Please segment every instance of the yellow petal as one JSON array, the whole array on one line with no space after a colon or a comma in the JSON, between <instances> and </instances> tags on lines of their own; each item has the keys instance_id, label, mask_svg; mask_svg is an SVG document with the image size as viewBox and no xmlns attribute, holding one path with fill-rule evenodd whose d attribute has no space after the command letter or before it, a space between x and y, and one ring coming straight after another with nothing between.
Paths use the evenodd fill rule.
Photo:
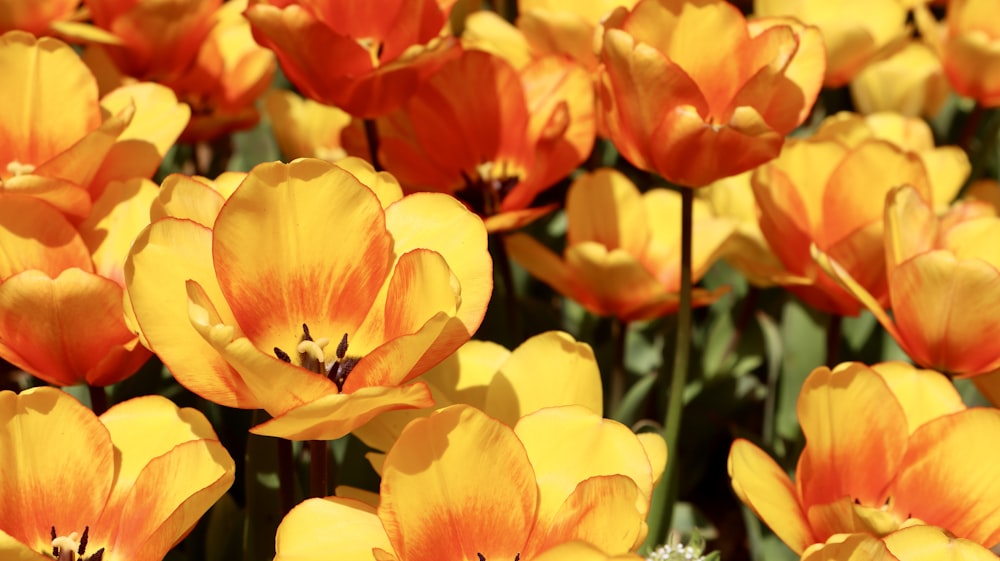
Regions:
<instances>
[{"instance_id":1,"label":"yellow petal","mask_svg":"<svg viewBox=\"0 0 1000 561\"><path fill-rule=\"evenodd\" d=\"M189 220L163 219L151 225L137 237L125 266L125 276L128 295L136 321L148 343L181 384L213 402L232 407L255 408L260 406L245 384L227 363L193 328L188 313L187 280L194 280L206 291L223 321L231 325L235 322L218 286L212 262L211 231Z\"/></svg>"},{"instance_id":2,"label":"yellow petal","mask_svg":"<svg viewBox=\"0 0 1000 561\"><path fill-rule=\"evenodd\" d=\"M586 287L587 292L576 298L586 308L601 315L614 315L626 321L651 319L644 311L667 298L666 289L636 257L620 249L608 250L596 242L586 242L566 248L566 261L569 268L574 271L579 283Z\"/></svg>"},{"instance_id":3,"label":"yellow petal","mask_svg":"<svg viewBox=\"0 0 1000 561\"><path fill-rule=\"evenodd\" d=\"M96 200L89 216L78 226L81 236L92 253L95 268L97 273L124 286L124 264L128 253L136 237L149 222L149 209L159 190L155 183L147 179L135 178L124 182L114 181L108 184L103 191L100 198Z\"/></svg>"},{"instance_id":4,"label":"yellow petal","mask_svg":"<svg viewBox=\"0 0 1000 561\"><path fill-rule=\"evenodd\" d=\"M166 453L151 460L138 475L120 510L106 512L109 525L117 528L117 541L107 545L108 550L124 558L141 559L159 559L184 538L202 516L231 486L234 479L235 465L225 448L216 440L199 439L179 444ZM156 497L156 501L150 501L149 497Z\"/></svg>"},{"instance_id":5,"label":"yellow petal","mask_svg":"<svg viewBox=\"0 0 1000 561\"><path fill-rule=\"evenodd\" d=\"M990 408L974 408L927 422L911 436L908 450L893 490L897 512L904 512L929 524L945 528L955 535L985 545L1000 542L1000 514L994 506L1000 498L1000 479L993 475L997 461L995 449L981 445L986 441L1000 434L1000 411Z\"/></svg>"},{"instance_id":6,"label":"yellow petal","mask_svg":"<svg viewBox=\"0 0 1000 561\"><path fill-rule=\"evenodd\" d=\"M290 511L279 525L275 539L275 561L326 561L332 552L336 552L337 558L346 561L371 561L373 547L391 551L391 546L373 507L353 499L332 497L324 499L316 498L304 501Z\"/></svg>"},{"instance_id":7,"label":"yellow petal","mask_svg":"<svg viewBox=\"0 0 1000 561\"><path fill-rule=\"evenodd\" d=\"M434 404L425 385L417 383L403 386L381 387L366 387L349 394L330 394L288 411L251 429L254 434L284 438L291 440L333 440L344 436L382 413L398 409L430 407Z\"/></svg>"},{"instance_id":8,"label":"yellow petal","mask_svg":"<svg viewBox=\"0 0 1000 561\"><path fill-rule=\"evenodd\" d=\"M862 534L839 534L833 536L824 544L817 544L807 549L802 556L802 561L899 561L889 553L884 543L873 536Z\"/></svg>"},{"instance_id":9,"label":"yellow petal","mask_svg":"<svg viewBox=\"0 0 1000 561\"><path fill-rule=\"evenodd\" d=\"M367 186L376 194L382 207L386 208L403 198L402 189L397 179L390 173L383 171L376 172L371 163L358 157L350 156L336 161L337 166L351 173L363 184ZM393 229L389 225L390 232Z\"/></svg>"},{"instance_id":10,"label":"yellow petal","mask_svg":"<svg viewBox=\"0 0 1000 561\"><path fill-rule=\"evenodd\" d=\"M567 333L551 331L531 337L515 349L489 382L483 411L514 427L519 418L543 408L567 405L580 405L599 415L603 412L600 373L592 349L585 343L578 343Z\"/></svg>"},{"instance_id":11,"label":"yellow petal","mask_svg":"<svg viewBox=\"0 0 1000 561\"><path fill-rule=\"evenodd\" d=\"M799 501L792 483L782 468L764 452L746 440L738 439L732 445L728 461L728 470L733 488L737 496L794 551L800 554L810 545L816 542Z\"/></svg>"},{"instance_id":12,"label":"yellow petal","mask_svg":"<svg viewBox=\"0 0 1000 561\"><path fill-rule=\"evenodd\" d=\"M149 212L150 221L154 221L168 217L192 220L198 224L207 228L212 227L225 201L225 197L209 185L205 179L178 174L171 174L163 180L157 197L151 204Z\"/></svg>"},{"instance_id":13,"label":"yellow petal","mask_svg":"<svg viewBox=\"0 0 1000 561\"><path fill-rule=\"evenodd\" d=\"M584 292L575 278L574 274L556 254L543 245L526 234L517 233L504 236L504 243L509 254L512 259L527 270L531 275L548 284L557 291L578 301L585 298Z\"/></svg>"},{"instance_id":14,"label":"yellow petal","mask_svg":"<svg viewBox=\"0 0 1000 561\"><path fill-rule=\"evenodd\" d=\"M513 559L525 543L534 521L537 492L535 477L524 449L511 428L468 406L456 405L437 412L426 419L419 419L408 425L386 458L381 487L382 501L377 512L399 559L475 559L478 552L488 559Z\"/></svg>"},{"instance_id":15,"label":"yellow petal","mask_svg":"<svg viewBox=\"0 0 1000 561\"><path fill-rule=\"evenodd\" d=\"M938 221L933 210L926 200L922 199L917 191L908 185L894 189L887 195L884 214L885 218L885 242L887 265L890 271L900 263L918 254L934 249L938 235Z\"/></svg>"},{"instance_id":16,"label":"yellow petal","mask_svg":"<svg viewBox=\"0 0 1000 561\"><path fill-rule=\"evenodd\" d=\"M256 166L221 210L213 231L213 257L220 287L241 329L260 349L294 349L302 334L302 323L306 323L315 337L339 338L343 333L352 334L363 321L386 279L391 260L392 239L386 230L383 210L374 194L347 171L320 160L297 160L289 164L272 163Z\"/></svg>"},{"instance_id":17,"label":"yellow petal","mask_svg":"<svg viewBox=\"0 0 1000 561\"><path fill-rule=\"evenodd\" d=\"M625 555L608 555L587 542L575 541L559 544L538 554L533 558L537 561L641 561L645 558L633 554Z\"/></svg>"},{"instance_id":18,"label":"yellow petal","mask_svg":"<svg viewBox=\"0 0 1000 561\"><path fill-rule=\"evenodd\" d=\"M20 272L29 269L36 269L52 277L58 276L61 271L73 267L92 272L92 265L88 249L71 223L63 216L48 205L31 197L4 195L0 197L0 250L0 281Z\"/></svg>"},{"instance_id":19,"label":"yellow petal","mask_svg":"<svg viewBox=\"0 0 1000 561\"><path fill-rule=\"evenodd\" d=\"M0 487L5 507L0 510L0 528L10 536L37 551L51 551L50 528L54 525L61 535L82 531L85 526L94 525L103 510L113 483L114 471L113 448L107 431L94 414L69 395L55 388L40 387L27 390L18 395L8 391L0 392ZM67 456L73 458L80 471L64 469ZM105 539L108 528L98 532Z\"/></svg>"},{"instance_id":20,"label":"yellow petal","mask_svg":"<svg viewBox=\"0 0 1000 561\"><path fill-rule=\"evenodd\" d=\"M2 188L6 193L24 195L39 199L48 203L64 214L78 218L84 217L89 213L91 206L91 198L89 193L77 183L57 178L29 174L10 177L2 181Z\"/></svg>"},{"instance_id":21,"label":"yellow petal","mask_svg":"<svg viewBox=\"0 0 1000 561\"><path fill-rule=\"evenodd\" d=\"M874 365L870 367L882 377L903 409L907 419L909 433L912 434L918 427L936 418L966 409L962 399L952 383L947 377L935 371L918 369L909 364L901 362L887 362Z\"/></svg>"},{"instance_id":22,"label":"yellow petal","mask_svg":"<svg viewBox=\"0 0 1000 561\"><path fill-rule=\"evenodd\" d=\"M336 107L321 104L310 99L303 98L290 91L282 90L273 90L265 96L264 107L272 122L275 138L283 156L289 160L302 157L315 157L334 162L348 155L342 146L341 133L350 125L352 118L349 114Z\"/></svg>"},{"instance_id":23,"label":"yellow petal","mask_svg":"<svg viewBox=\"0 0 1000 561\"><path fill-rule=\"evenodd\" d=\"M524 445L539 482L538 520L542 528L553 522L560 507L582 481L594 476L619 474L632 478L640 492L635 498L635 507L644 517L649 508L649 498L652 491L652 471L649 460L641 443L630 429L612 420L602 419L599 415L580 406L565 406L543 409L521 418L514 429Z\"/></svg>"},{"instance_id":24,"label":"yellow petal","mask_svg":"<svg viewBox=\"0 0 1000 561\"><path fill-rule=\"evenodd\" d=\"M9 535L4 530L0 529L0 555L4 560L15 561L48 561L52 558L48 555L44 555L33 549ZM51 546L49 546L49 551L51 550Z\"/></svg>"},{"instance_id":25,"label":"yellow petal","mask_svg":"<svg viewBox=\"0 0 1000 561\"><path fill-rule=\"evenodd\" d=\"M898 531L885 537L884 541L889 551L901 561L995 561L997 556L985 547L973 541L950 536L948 532L940 528L920 525L907 528Z\"/></svg>"},{"instance_id":26,"label":"yellow petal","mask_svg":"<svg viewBox=\"0 0 1000 561\"><path fill-rule=\"evenodd\" d=\"M628 553L639 545L646 534L645 513L636 508L640 492L634 481L627 476L618 474L591 477L580 482L563 503L552 520L540 519L523 553L524 557L533 558L533 551L543 551L561 543L577 540L591 544L603 551L616 554Z\"/></svg>"},{"instance_id":27,"label":"yellow petal","mask_svg":"<svg viewBox=\"0 0 1000 561\"><path fill-rule=\"evenodd\" d=\"M654 487L658 484L661 477L665 470L667 464L669 452L665 441L662 435L657 432L643 432L636 435L643 446L645 450L651 466L653 477L653 483Z\"/></svg>"},{"instance_id":28,"label":"yellow petal","mask_svg":"<svg viewBox=\"0 0 1000 561\"><path fill-rule=\"evenodd\" d=\"M806 441L796 473L797 482L803 504L807 506L830 503L844 497L858 500L864 506L882 505L886 487L896 474L906 450L908 432L905 414L884 380L876 373L860 363L844 363L832 372L824 367L813 370L803 385L797 405L797 413Z\"/></svg>"},{"instance_id":29,"label":"yellow petal","mask_svg":"<svg viewBox=\"0 0 1000 561\"><path fill-rule=\"evenodd\" d=\"M571 186L567 196L566 209L569 226L566 244L573 245L587 241L600 243L609 251L620 248L633 255L642 255L650 235L647 229L648 220L642 198L638 190L627 177L613 169L605 168L592 173L579 176Z\"/></svg>"},{"instance_id":30,"label":"yellow petal","mask_svg":"<svg viewBox=\"0 0 1000 561\"><path fill-rule=\"evenodd\" d=\"M519 70L526 66L532 59L531 48L523 33L496 13L491 11L482 10L471 13L465 20L465 28L462 34L462 42L465 47L486 51L504 58L515 68Z\"/></svg>"}]
</instances>

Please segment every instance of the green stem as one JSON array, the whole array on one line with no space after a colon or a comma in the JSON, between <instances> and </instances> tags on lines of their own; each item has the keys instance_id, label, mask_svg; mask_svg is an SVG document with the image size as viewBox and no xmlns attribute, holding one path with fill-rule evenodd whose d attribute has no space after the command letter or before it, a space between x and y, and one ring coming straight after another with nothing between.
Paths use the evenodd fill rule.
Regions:
<instances>
[{"instance_id":1,"label":"green stem","mask_svg":"<svg viewBox=\"0 0 1000 561\"><path fill-rule=\"evenodd\" d=\"M628 323L616 317L612 319L611 327L613 344L613 361L608 402L606 409L609 413L617 412L625 392L626 380L625 353L628 329Z\"/></svg>"},{"instance_id":2,"label":"green stem","mask_svg":"<svg viewBox=\"0 0 1000 561\"><path fill-rule=\"evenodd\" d=\"M319 498L328 496L328 481L327 442L323 440L309 440L310 458L310 496Z\"/></svg>"},{"instance_id":3,"label":"green stem","mask_svg":"<svg viewBox=\"0 0 1000 561\"><path fill-rule=\"evenodd\" d=\"M369 148L370 162L376 171L380 171L384 170L378 157L380 141L375 119L364 119L363 122L365 135Z\"/></svg>"},{"instance_id":4,"label":"green stem","mask_svg":"<svg viewBox=\"0 0 1000 561\"><path fill-rule=\"evenodd\" d=\"M96 415L100 415L107 411L109 403L105 387L102 387L88 385L88 389L91 402L91 409Z\"/></svg>"},{"instance_id":5,"label":"green stem","mask_svg":"<svg viewBox=\"0 0 1000 561\"><path fill-rule=\"evenodd\" d=\"M649 520L650 531L646 541L647 546L665 543L670 529L673 508L678 496L679 476L679 459L678 446L683 406L683 397L689 363L692 323L692 254L694 190L682 187L681 250L681 278L680 305L677 316L676 342L663 434L667 445L669 457L665 472L653 495Z\"/></svg>"},{"instance_id":6,"label":"green stem","mask_svg":"<svg viewBox=\"0 0 1000 561\"><path fill-rule=\"evenodd\" d=\"M836 314L830 314L828 321L826 335L826 364L829 368L833 368L839 361L840 352L843 316Z\"/></svg>"},{"instance_id":7,"label":"green stem","mask_svg":"<svg viewBox=\"0 0 1000 561\"><path fill-rule=\"evenodd\" d=\"M294 490L294 462L293 445L291 441L283 438L277 438L277 452L279 487L279 498L281 511L283 516L287 514L295 505Z\"/></svg>"}]
</instances>

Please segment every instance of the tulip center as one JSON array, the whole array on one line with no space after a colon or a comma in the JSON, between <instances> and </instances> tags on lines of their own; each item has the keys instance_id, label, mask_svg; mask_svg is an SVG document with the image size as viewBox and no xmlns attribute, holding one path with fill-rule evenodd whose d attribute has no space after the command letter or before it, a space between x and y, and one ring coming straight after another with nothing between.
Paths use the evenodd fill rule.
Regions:
<instances>
[{"instance_id":1,"label":"tulip center","mask_svg":"<svg viewBox=\"0 0 1000 561\"><path fill-rule=\"evenodd\" d=\"M465 187L455 193L456 198L464 202L475 212L481 216L491 216L500 213L502 201L519 182L521 178L515 174L506 173L505 166L496 166L490 161L477 167L476 178L470 177L463 169L461 173L465 183Z\"/></svg>"},{"instance_id":2,"label":"tulip center","mask_svg":"<svg viewBox=\"0 0 1000 561\"><path fill-rule=\"evenodd\" d=\"M22 163L15 160L8 163L6 168L9 173L14 176L18 176L30 174L35 171L35 166L31 164Z\"/></svg>"},{"instance_id":3,"label":"tulip center","mask_svg":"<svg viewBox=\"0 0 1000 561\"><path fill-rule=\"evenodd\" d=\"M330 378L337 385L338 392L342 392L348 376L362 358L347 356L348 344L348 334L344 333L336 349L333 357L327 357L326 348L330 343L330 339L325 337L314 339L311 334L307 324L302 323L303 333L296 348L298 366ZM292 364L292 357L280 348L274 347L273 351L280 360Z\"/></svg>"},{"instance_id":4,"label":"tulip center","mask_svg":"<svg viewBox=\"0 0 1000 561\"><path fill-rule=\"evenodd\" d=\"M486 557L481 553L477 552L476 556L477 554L478 561L487 561ZM520 552L515 555L514 561L520 561Z\"/></svg>"},{"instance_id":5,"label":"tulip center","mask_svg":"<svg viewBox=\"0 0 1000 561\"><path fill-rule=\"evenodd\" d=\"M884 536L898 529L903 521L893 509L893 502L890 496L884 503L878 506L872 506L864 505L857 499L854 500L853 508L855 519L863 524L873 535Z\"/></svg>"},{"instance_id":6,"label":"tulip center","mask_svg":"<svg viewBox=\"0 0 1000 561\"><path fill-rule=\"evenodd\" d=\"M53 525L50 530L52 547L51 554L52 558L58 561L102 561L105 549L101 548L89 556L85 556L87 548L89 533L89 526L85 527L82 536L76 532L72 532L67 536L58 536L55 528Z\"/></svg>"}]
</instances>

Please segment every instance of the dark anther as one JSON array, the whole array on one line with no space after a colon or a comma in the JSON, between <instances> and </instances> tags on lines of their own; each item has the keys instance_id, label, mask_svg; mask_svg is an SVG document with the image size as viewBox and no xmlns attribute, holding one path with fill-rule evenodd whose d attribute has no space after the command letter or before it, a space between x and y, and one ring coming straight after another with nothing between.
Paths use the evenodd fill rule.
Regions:
<instances>
[{"instance_id":1,"label":"dark anther","mask_svg":"<svg viewBox=\"0 0 1000 561\"><path fill-rule=\"evenodd\" d=\"M285 352L278 347L274 347L273 349L275 356L284 362L289 363L291 362L290 356Z\"/></svg>"},{"instance_id":2,"label":"dark anther","mask_svg":"<svg viewBox=\"0 0 1000 561\"><path fill-rule=\"evenodd\" d=\"M308 326L304 322L302 325L303 335L301 340L306 341L313 341L313 337L312 339Z\"/></svg>"},{"instance_id":3,"label":"dark anther","mask_svg":"<svg viewBox=\"0 0 1000 561\"><path fill-rule=\"evenodd\" d=\"M103 554L105 550L104 548L101 548L92 555L88 560L89 561L102 561L103 557Z\"/></svg>"},{"instance_id":4,"label":"dark anther","mask_svg":"<svg viewBox=\"0 0 1000 561\"><path fill-rule=\"evenodd\" d=\"M89 526L86 526L82 535L80 541L77 553L81 556L85 553L86 547L88 541L89 533Z\"/></svg>"},{"instance_id":5,"label":"dark anther","mask_svg":"<svg viewBox=\"0 0 1000 561\"><path fill-rule=\"evenodd\" d=\"M479 561L486 561L486 559L484 555L480 553L477 552L477 556Z\"/></svg>"},{"instance_id":6,"label":"dark anther","mask_svg":"<svg viewBox=\"0 0 1000 561\"><path fill-rule=\"evenodd\" d=\"M345 333L337 347L336 352L336 357L342 360L345 358L348 347L348 335L349 334Z\"/></svg>"},{"instance_id":7,"label":"dark anther","mask_svg":"<svg viewBox=\"0 0 1000 561\"><path fill-rule=\"evenodd\" d=\"M339 392L343 392L343 387L349 374L355 367L361 359L357 357L345 357L332 365L329 374L330 379L334 382L337 387Z\"/></svg>"},{"instance_id":8,"label":"dark anther","mask_svg":"<svg viewBox=\"0 0 1000 561\"><path fill-rule=\"evenodd\" d=\"M515 556L515 557L514 561L520 561L520 553L517 553Z\"/></svg>"},{"instance_id":9,"label":"dark anther","mask_svg":"<svg viewBox=\"0 0 1000 561\"><path fill-rule=\"evenodd\" d=\"M58 558L59 556L59 548L53 544L52 552L52 556ZM54 542L57 536L55 528L53 524L50 531L51 538Z\"/></svg>"},{"instance_id":10,"label":"dark anther","mask_svg":"<svg viewBox=\"0 0 1000 561\"><path fill-rule=\"evenodd\" d=\"M859 499L857 498L856 497L853 501L855 505L860 505L861 503Z\"/></svg>"},{"instance_id":11,"label":"dark anther","mask_svg":"<svg viewBox=\"0 0 1000 561\"><path fill-rule=\"evenodd\" d=\"M55 526L54 528L54 524L51 528L50 533L52 541L53 540L55 540L57 536Z\"/></svg>"}]
</instances>

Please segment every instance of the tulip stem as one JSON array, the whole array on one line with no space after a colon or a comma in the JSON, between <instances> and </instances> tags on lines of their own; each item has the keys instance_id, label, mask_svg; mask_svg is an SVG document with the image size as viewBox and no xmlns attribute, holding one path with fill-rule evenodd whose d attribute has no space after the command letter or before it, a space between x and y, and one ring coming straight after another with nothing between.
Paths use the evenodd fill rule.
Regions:
<instances>
[{"instance_id":1,"label":"tulip stem","mask_svg":"<svg viewBox=\"0 0 1000 561\"><path fill-rule=\"evenodd\" d=\"M327 449L327 442L324 440L309 440L310 458L310 496L320 498L328 496Z\"/></svg>"},{"instance_id":2,"label":"tulip stem","mask_svg":"<svg viewBox=\"0 0 1000 561\"><path fill-rule=\"evenodd\" d=\"M381 164L378 156L380 143L379 135L375 119L364 119L363 122L365 135L368 145L370 158L370 162L376 171L383 171L384 169Z\"/></svg>"},{"instance_id":3,"label":"tulip stem","mask_svg":"<svg viewBox=\"0 0 1000 561\"><path fill-rule=\"evenodd\" d=\"M680 299L676 325L676 340L663 433L667 446L669 457L665 472L654 491L648 523L650 530L646 545L651 547L665 542L669 533L674 505L678 496L680 456L678 446L683 406L683 397L689 363L692 323L692 251L694 191L688 187L680 190L682 201L681 232L681 276Z\"/></svg>"},{"instance_id":4,"label":"tulip stem","mask_svg":"<svg viewBox=\"0 0 1000 561\"><path fill-rule=\"evenodd\" d=\"M613 365L608 403L606 411L613 413L617 412L624 395L625 390L627 370L625 365L627 336L629 323L614 317L611 326L613 345Z\"/></svg>"},{"instance_id":5,"label":"tulip stem","mask_svg":"<svg viewBox=\"0 0 1000 561\"><path fill-rule=\"evenodd\" d=\"M109 408L109 403L105 387L94 386L88 384L88 389L91 402L91 410L97 415L103 414Z\"/></svg>"},{"instance_id":6,"label":"tulip stem","mask_svg":"<svg viewBox=\"0 0 1000 561\"><path fill-rule=\"evenodd\" d=\"M277 451L280 507L283 516L287 514L295 505L294 488L294 462L293 445L291 441L283 438L277 438Z\"/></svg>"},{"instance_id":7,"label":"tulip stem","mask_svg":"<svg viewBox=\"0 0 1000 561\"><path fill-rule=\"evenodd\" d=\"M829 368L833 368L837 364L839 360L842 330L842 321L843 317L839 314L830 314L827 325L826 336L826 364Z\"/></svg>"},{"instance_id":8,"label":"tulip stem","mask_svg":"<svg viewBox=\"0 0 1000 561\"><path fill-rule=\"evenodd\" d=\"M523 338L520 311L511 262L507 252L503 234L493 234L493 254L495 266L499 271L504 288L504 294L508 318L508 332L514 341L521 342Z\"/></svg>"}]
</instances>

